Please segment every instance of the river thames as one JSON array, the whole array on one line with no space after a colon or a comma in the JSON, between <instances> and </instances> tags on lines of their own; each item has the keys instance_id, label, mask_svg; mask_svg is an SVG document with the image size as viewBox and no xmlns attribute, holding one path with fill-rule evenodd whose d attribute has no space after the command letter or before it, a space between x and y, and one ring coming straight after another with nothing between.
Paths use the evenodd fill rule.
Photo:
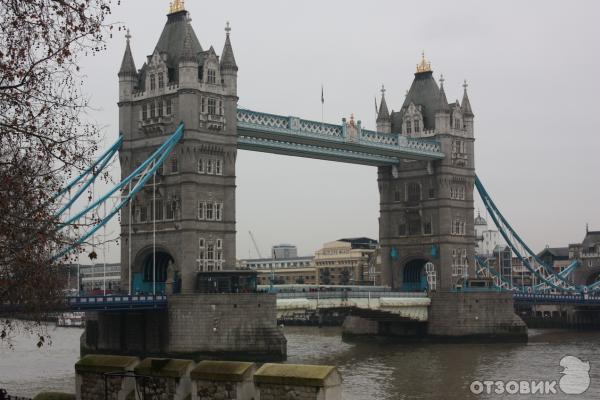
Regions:
<instances>
[{"instance_id":1,"label":"river thames","mask_svg":"<svg viewBox=\"0 0 600 400\"><path fill-rule=\"evenodd\" d=\"M560 399L600 399L600 333L550 330L530 330L528 344L429 344L349 343L342 341L338 328L286 327L284 331L288 341L288 363L326 364L338 366L343 376L344 400L433 399L553 398ZM80 328L51 328L52 346L37 349L34 339L22 336L13 339L13 348L0 347L0 388L4 387L11 394L31 397L41 391L50 390L74 392L74 363L78 360ZM472 381L497 380L557 381L561 378L559 361L568 354L590 362L591 387L581 396L568 396L561 393L549 396L500 395L473 395L469 389Z\"/></svg>"}]
</instances>

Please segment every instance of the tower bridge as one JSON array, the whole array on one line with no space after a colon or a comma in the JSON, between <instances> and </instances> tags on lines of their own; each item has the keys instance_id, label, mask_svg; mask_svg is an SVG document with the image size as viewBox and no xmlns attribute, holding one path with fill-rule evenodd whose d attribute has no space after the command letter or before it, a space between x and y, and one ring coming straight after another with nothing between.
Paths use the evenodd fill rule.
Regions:
<instances>
[{"instance_id":1,"label":"tower bridge","mask_svg":"<svg viewBox=\"0 0 600 400\"><path fill-rule=\"evenodd\" d=\"M128 210L121 207L121 243L122 287L131 295L137 292L167 293L169 300L161 303L162 314L145 309L136 314L126 313L122 303L118 313L102 312L90 317L86 346L90 349L179 353L260 353L285 357L285 341L275 324L276 301L275 296L243 294L217 295L197 294L201 278L210 283L235 274L236 196L236 156L239 149L367 165L377 167L380 202L379 232L382 258L382 283L396 290L429 290L427 328L429 336L526 338L526 327L514 313L511 293L500 292L479 293L455 292L478 278L475 268L475 244L473 193L476 181L474 158L474 117L465 83L461 102L448 103L442 78L437 84L430 64L423 56L400 111L389 112L383 89L374 131L365 129L353 118L332 124L238 108L238 68L231 41L231 28L227 25L223 50L219 56L213 47L203 48L194 31L187 10L180 4L171 11L155 48L138 70L132 55L129 33L119 73L119 128L123 138L119 151L123 191ZM352 325L370 324L368 315ZM141 181L147 184L144 190L130 186ZM144 337L141 346L131 341L138 337Z\"/></svg>"}]
</instances>

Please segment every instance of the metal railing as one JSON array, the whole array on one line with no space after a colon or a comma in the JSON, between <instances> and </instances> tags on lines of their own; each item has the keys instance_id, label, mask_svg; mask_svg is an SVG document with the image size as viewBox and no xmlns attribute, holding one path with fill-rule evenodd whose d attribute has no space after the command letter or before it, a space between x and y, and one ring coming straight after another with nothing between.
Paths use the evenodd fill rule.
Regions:
<instances>
[{"instance_id":1,"label":"metal railing","mask_svg":"<svg viewBox=\"0 0 600 400\"><path fill-rule=\"evenodd\" d=\"M584 294L551 294L529 293L514 293L513 297L516 301L536 303L569 304L596 304L600 305L600 296L595 296Z\"/></svg>"},{"instance_id":2,"label":"metal railing","mask_svg":"<svg viewBox=\"0 0 600 400\"><path fill-rule=\"evenodd\" d=\"M115 295L113 296L77 296L68 298L68 302L71 309L80 311L87 310L108 310L131 309L139 309L166 308L167 304L167 295Z\"/></svg>"},{"instance_id":3,"label":"metal railing","mask_svg":"<svg viewBox=\"0 0 600 400\"><path fill-rule=\"evenodd\" d=\"M318 292L287 292L277 293L277 299L340 299L363 298L423 298L427 297L427 294L423 292L402 292L384 291L368 292L360 291L362 292L344 291L322 291Z\"/></svg>"}]
</instances>

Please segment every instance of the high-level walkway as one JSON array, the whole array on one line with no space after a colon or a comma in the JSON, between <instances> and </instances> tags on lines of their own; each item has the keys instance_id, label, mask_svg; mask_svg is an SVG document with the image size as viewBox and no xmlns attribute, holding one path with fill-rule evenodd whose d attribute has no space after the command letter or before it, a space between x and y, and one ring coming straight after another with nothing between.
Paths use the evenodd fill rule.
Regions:
<instances>
[{"instance_id":1,"label":"high-level walkway","mask_svg":"<svg viewBox=\"0 0 600 400\"><path fill-rule=\"evenodd\" d=\"M433 139L416 139L396 134L376 132L363 129L359 123L343 123L338 125L301 119L296 117L275 115L243 109L238 109L237 116L238 148L240 149L350 163L375 166L397 165L401 159L420 160L436 160L445 158L439 143Z\"/></svg>"}]
</instances>

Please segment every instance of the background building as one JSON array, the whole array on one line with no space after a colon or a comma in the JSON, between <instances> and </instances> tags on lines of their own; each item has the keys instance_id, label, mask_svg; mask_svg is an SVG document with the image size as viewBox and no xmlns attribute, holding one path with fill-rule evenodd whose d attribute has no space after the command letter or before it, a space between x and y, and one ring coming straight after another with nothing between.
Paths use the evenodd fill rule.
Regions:
<instances>
[{"instance_id":1,"label":"background building","mask_svg":"<svg viewBox=\"0 0 600 400\"><path fill-rule=\"evenodd\" d=\"M121 265L118 263L107 263L105 268L104 264L93 264L95 265L71 264L69 267L69 289L79 289L80 292L90 293L104 290L104 284L106 281L106 290L113 293L121 291ZM127 291L127 286L122 290Z\"/></svg>"},{"instance_id":2,"label":"background building","mask_svg":"<svg viewBox=\"0 0 600 400\"><path fill-rule=\"evenodd\" d=\"M365 238L348 238L326 243L323 248L316 252L314 260L317 271L318 283L326 285L368 285L379 284L379 282L372 280L380 275L375 273L375 269L369 267L372 264L376 265L376 251L378 243L376 240Z\"/></svg>"},{"instance_id":3,"label":"background building","mask_svg":"<svg viewBox=\"0 0 600 400\"><path fill-rule=\"evenodd\" d=\"M476 246L475 248L476 254L485 256L492 255L497 246L501 246L503 247L506 245L498 230L490 229L486 220L478 213L478 214L474 221L476 240Z\"/></svg>"},{"instance_id":4,"label":"background building","mask_svg":"<svg viewBox=\"0 0 600 400\"><path fill-rule=\"evenodd\" d=\"M280 244L272 247L272 259L284 259L297 258L298 254L297 247L293 245L287 244Z\"/></svg>"},{"instance_id":5,"label":"background building","mask_svg":"<svg viewBox=\"0 0 600 400\"><path fill-rule=\"evenodd\" d=\"M316 269L313 266L305 268L293 268L275 269L269 270L265 269L257 270L257 283L260 285L268 285L272 282L277 285L290 284L300 284L313 285L317 283Z\"/></svg>"}]
</instances>

